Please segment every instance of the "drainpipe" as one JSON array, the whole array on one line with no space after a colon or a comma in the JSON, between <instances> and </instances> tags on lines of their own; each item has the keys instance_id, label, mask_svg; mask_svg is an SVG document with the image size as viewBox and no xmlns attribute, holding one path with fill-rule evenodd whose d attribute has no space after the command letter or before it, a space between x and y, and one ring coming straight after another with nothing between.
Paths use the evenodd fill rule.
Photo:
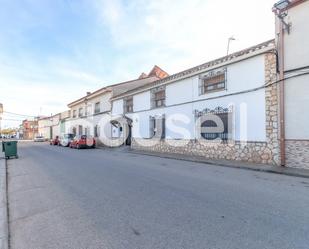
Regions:
<instances>
[{"instance_id":1,"label":"drainpipe","mask_svg":"<svg viewBox=\"0 0 309 249\"><path fill-rule=\"evenodd\" d=\"M285 92L284 71L284 29L283 24L280 20L279 23L279 82L280 80L279 89L279 101L280 121L280 146L281 166L285 166L286 162L286 157L285 136Z\"/></svg>"}]
</instances>

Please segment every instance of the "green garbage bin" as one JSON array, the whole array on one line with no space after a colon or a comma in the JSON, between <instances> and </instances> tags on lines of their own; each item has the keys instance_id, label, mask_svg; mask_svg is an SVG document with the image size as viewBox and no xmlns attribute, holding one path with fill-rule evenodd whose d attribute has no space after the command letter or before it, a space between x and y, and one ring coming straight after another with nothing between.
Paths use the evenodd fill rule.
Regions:
<instances>
[{"instance_id":1,"label":"green garbage bin","mask_svg":"<svg viewBox=\"0 0 309 249\"><path fill-rule=\"evenodd\" d=\"M13 157L18 158L17 151L17 141L2 141L2 151L4 152L6 160L7 159L10 159L8 158Z\"/></svg>"}]
</instances>

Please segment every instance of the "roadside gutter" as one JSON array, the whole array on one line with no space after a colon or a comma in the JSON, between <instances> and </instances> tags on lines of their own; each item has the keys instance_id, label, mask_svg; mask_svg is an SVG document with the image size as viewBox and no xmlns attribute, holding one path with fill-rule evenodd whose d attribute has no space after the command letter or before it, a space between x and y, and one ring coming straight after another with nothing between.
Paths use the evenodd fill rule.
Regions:
<instances>
[{"instance_id":1,"label":"roadside gutter","mask_svg":"<svg viewBox=\"0 0 309 249\"><path fill-rule=\"evenodd\" d=\"M188 161L218 166L243 169L256 171L273 173L280 174L297 177L309 178L309 169L294 168L288 167L277 166L264 164L258 164L254 163L237 161L223 160L213 160L198 156L190 156L179 154L163 153L144 151L131 149L127 151L130 153L146 155L172 159L179 160Z\"/></svg>"}]
</instances>

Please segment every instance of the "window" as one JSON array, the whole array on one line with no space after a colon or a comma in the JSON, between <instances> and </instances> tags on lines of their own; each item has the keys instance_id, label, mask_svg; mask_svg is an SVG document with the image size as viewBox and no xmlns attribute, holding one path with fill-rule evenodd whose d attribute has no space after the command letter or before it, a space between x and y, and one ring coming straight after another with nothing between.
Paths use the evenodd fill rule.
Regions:
<instances>
[{"instance_id":1,"label":"window","mask_svg":"<svg viewBox=\"0 0 309 249\"><path fill-rule=\"evenodd\" d=\"M149 123L150 131L150 138L165 138L165 115L163 115L159 117L150 117Z\"/></svg>"},{"instance_id":2,"label":"window","mask_svg":"<svg viewBox=\"0 0 309 249\"><path fill-rule=\"evenodd\" d=\"M90 136L90 128L89 127L85 127L85 129L84 133L86 136Z\"/></svg>"},{"instance_id":3,"label":"window","mask_svg":"<svg viewBox=\"0 0 309 249\"><path fill-rule=\"evenodd\" d=\"M75 118L76 116L76 110L73 110L73 112L72 117Z\"/></svg>"},{"instance_id":4,"label":"window","mask_svg":"<svg viewBox=\"0 0 309 249\"><path fill-rule=\"evenodd\" d=\"M132 97L130 98L129 98L124 101L125 105L124 107L125 113L129 113L133 112L133 97Z\"/></svg>"},{"instance_id":5,"label":"window","mask_svg":"<svg viewBox=\"0 0 309 249\"><path fill-rule=\"evenodd\" d=\"M83 126L79 125L78 128L78 135L82 135L83 131Z\"/></svg>"},{"instance_id":6,"label":"window","mask_svg":"<svg viewBox=\"0 0 309 249\"><path fill-rule=\"evenodd\" d=\"M151 107L154 108L164 107L165 105L165 98L166 100L165 92L165 88L166 87L162 86L151 90Z\"/></svg>"},{"instance_id":7,"label":"window","mask_svg":"<svg viewBox=\"0 0 309 249\"><path fill-rule=\"evenodd\" d=\"M97 124L95 127L94 125L94 137L99 137L100 135L100 128Z\"/></svg>"},{"instance_id":8,"label":"window","mask_svg":"<svg viewBox=\"0 0 309 249\"><path fill-rule=\"evenodd\" d=\"M163 91L156 92L155 95L155 107L160 107L165 106L165 90L161 90Z\"/></svg>"},{"instance_id":9,"label":"window","mask_svg":"<svg viewBox=\"0 0 309 249\"><path fill-rule=\"evenodd\" d=\"M95 108L94 113L99 113L100 111L100 102L96 102L98 103L95 103Z\"/></svg>"},{"instance_id":10,"label":"window","mask_svg":"<svg viewBox=\"0 0 309 249\"><path fill-rule=\"evenodd\" d=\"M91 115L91 104L88 104L86 107L85 114L86 116Z\"/></svg>"},{"instance_id":11,"label":"window","mask_svg":"<svg viewBox=\"0 0 309 249\"><path fill-rule=\"evenodd\" d=\"M79 108L79 117L82 117L83 115L83 108Z\"/></svg>"},{"instance_id":12,"label":"window","mask_svg":"<svg viewBox=\"0 0 309 249\"><path fill-rule=\"evenodd\" d=\"M225 69L221 69L221 70L215 72L211 72L206 75L202 76L200 79L200 87L199 85L200 91L200 95L217 91L220 91L226 89L226 71Z\"/></svg>"},{"instance_id":13,"label":"window","mask_svg":"<svg viewBox=\"0 0 309 249\"><path fill-rule=\"evenodd\" d=\"M213 110L207 109L202 110L204 111L195 111L195 116L199 119L200 125L200 129L198 133L200 134L200 138L203 138L207 140L214 140L219 139L225 141L233 138L233 107L226 108L218 107Z\"/></svg>"},{"instance_id":14,"label":"window","mask_svg":"<svg viewBox=\"0 0 309 249\"><path fill-rule=\"evenodd\" d=\"M223 122L219 122L215 119L210 118L203 121L201 125L202 130L201 131L201 135L204 139L209 140L213 140L217 139L228 140L228 134L229 136L228 127L228 113L226 112L227 113L222 113L214 114Z\"/></svg>"}]
</instances>

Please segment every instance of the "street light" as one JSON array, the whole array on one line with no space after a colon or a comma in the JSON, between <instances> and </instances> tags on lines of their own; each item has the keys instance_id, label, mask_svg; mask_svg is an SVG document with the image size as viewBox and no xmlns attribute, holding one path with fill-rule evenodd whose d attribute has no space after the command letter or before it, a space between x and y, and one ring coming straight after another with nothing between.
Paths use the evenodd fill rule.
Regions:
<instances>
[{"instance_id":1,"label":"street light","mask_svg":"<svg viewBox=\"0 0 309 249\"><path fill-rule=\"evenodd\" d=\"M286 8L290 5L291 1L289 0L282 0L274 4L274 5L272 9L275 14L281 22L287 31L289 35L290 32L291 24L286 22L284 19L287 15L287 13Z\"/></svg>"},{"instance_id":2,"label":"street light","mask_svg":"<svg viewBox=\"0 0 309 249\"><path fill-rule=\"evenodd\" d=\"M232 36L228 38L227 52L227 56L229 53L230 43L231 41L235 41L236 39Z\"/></svg>"},{"instance_id":3,"label":"street light","mask_svg":"<svg viewBox=\"0 0 309 249\"><path fill-rule=\"evenodd\" d=\"M286 8L290 3L290 1L288 0L280 0L280 1L275 4L274 3L274 8L280 11Z\"/></svg>"}]
</instances>

